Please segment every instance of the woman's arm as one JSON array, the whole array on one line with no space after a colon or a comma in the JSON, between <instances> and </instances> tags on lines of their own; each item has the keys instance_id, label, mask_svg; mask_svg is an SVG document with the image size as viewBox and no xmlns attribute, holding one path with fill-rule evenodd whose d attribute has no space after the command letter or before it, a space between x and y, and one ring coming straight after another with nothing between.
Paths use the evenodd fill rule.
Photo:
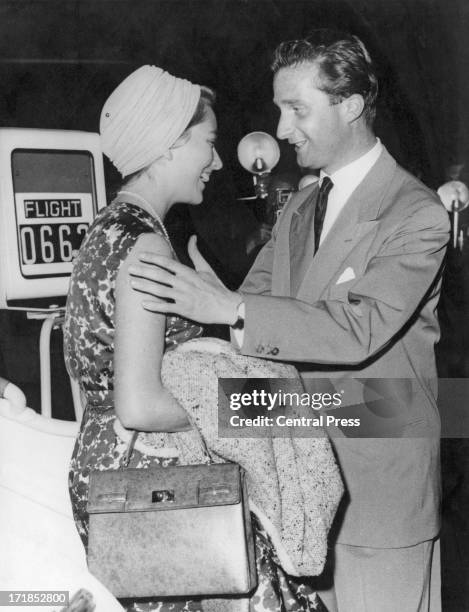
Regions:
<instances>
[{"instance_id":1,"label":"woman's arm","mask_svg":"<svg viewBox=\"0 0 469 612\"><path fill-rule=\"evenodd\" d=\"M171 255L169 246L161 236L149 233L141 235L119 271L116 283L116 320L114 364L115 376L114 388L116 413L124 427L144 431L180 431L190 429L186 413L176 400L163 386L161 378L161 367L165 344L165 316L145 311L141 306L144 295L131 288L128 267L134 263L138 263L139 254L146 250L156 251L167 256Z\"/></svg>"}]
</instances>

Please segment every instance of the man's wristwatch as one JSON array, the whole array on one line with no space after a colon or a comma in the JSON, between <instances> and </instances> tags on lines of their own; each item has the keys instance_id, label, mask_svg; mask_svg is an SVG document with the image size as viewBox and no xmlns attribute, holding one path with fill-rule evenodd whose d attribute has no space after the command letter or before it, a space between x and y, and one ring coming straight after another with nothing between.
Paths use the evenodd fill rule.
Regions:
<instances>
[{"instance_id":1,"label":"man's wristwatch","mask_svg":"<svg viewBox=\"0 0 469 612\"><path fill-rule=\"evenodd\" d=\"M237 318L235 322L230 326L233 330L243 330L244 328L245 314L245 305L243 300L237 307L236 312Z\"/></svg>"}]
</instances>

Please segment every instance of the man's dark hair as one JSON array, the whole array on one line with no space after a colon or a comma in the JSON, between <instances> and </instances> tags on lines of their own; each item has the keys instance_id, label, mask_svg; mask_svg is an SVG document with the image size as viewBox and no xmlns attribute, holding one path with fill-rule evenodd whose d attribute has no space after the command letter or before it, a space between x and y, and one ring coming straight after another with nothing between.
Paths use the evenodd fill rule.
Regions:
<instances>
[{"instance_id":1,"label":"man's dark hair","mask_svg":"<svg viewBox=\"0 0 469 612\"><path fill-rule=\"evenodd\" d=\"M320 90L329 95L332 104L336 104L354 94L360 94L364 100L364 106L363 115L368 125L372 125L376 112L376 102L378 91L378 82L372 61L362 41L356 36L330 29L318 29L313 31L304 39L282 42L275 50L271 67L275 75L283 67L293 67L307 63L314 63L319 69L319 82L315 84Z\"/></svg>"}]
</instances>

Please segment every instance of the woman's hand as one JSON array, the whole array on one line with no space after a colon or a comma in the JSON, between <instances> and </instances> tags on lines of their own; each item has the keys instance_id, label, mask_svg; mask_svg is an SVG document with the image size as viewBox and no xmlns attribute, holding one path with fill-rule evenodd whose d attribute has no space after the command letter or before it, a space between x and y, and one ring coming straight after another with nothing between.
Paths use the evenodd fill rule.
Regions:
<instances>
[{"instance_id":1,"label":"woman's hand","mask_svg":"<svg viewBox=\"0 0 469 612\"><path fill-rule=\"evenodd\" d=\"M132 278L131 284L134 289L153 296L158 299L146 299L141 303L146 310L166 314L175 314L202 323L219 323L231 325L237 320L237 308L242 300L241 295L226 288L197 249L195 236L191 236L188 247L189 254L195 266L195 270L160 254L145 252L139 256L140 263L132 265L129 269Z\"/></svg>"}]
</instances>

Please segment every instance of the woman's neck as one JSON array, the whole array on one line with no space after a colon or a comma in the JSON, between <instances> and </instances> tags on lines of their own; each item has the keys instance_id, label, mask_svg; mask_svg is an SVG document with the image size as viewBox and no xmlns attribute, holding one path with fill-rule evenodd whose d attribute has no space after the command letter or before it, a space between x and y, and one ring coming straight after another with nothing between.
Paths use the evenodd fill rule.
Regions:
<instances>
[{"instance_id":1,"label":"woman's neck","mask_svg":"<svg viewBox=\"0 0 469 612\"><path fill-rule=\"evenodd\" d=\"M126 193L133 194L137 203L150 214L154 213L162 219L164 219L172 204L162 193L156 191L154 186L149 181L139 180L135 180L128 183L124 184L120 191Z\"/></svg>"}]
</instances>

